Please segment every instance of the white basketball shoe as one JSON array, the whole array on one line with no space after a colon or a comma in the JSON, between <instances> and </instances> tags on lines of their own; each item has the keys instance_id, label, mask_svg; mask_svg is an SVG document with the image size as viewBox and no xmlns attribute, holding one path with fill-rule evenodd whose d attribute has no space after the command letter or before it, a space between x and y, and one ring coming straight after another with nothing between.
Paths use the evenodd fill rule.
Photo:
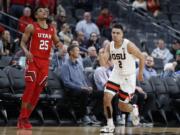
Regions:
<instances>
[{"instance_id":1,"label":"white basketball shoe","mask_svg":"<svg viewBox=\"0 0 180 135\"><path fill-rule=\"evenodd\" d=\"M114 133L115 131L115 126L105 126L101 128L100 131L102 133Z\"/></svg>"},{"instance_id":2,"label":"white basketball shoe","mask_svg":"<svg viewBox=\"0 0 180 135\"><path fill-rule=\"evenodd\" d=\"M140 123L139 113L137 105L134 104L133 106L133 110L130 114L132 120L132 124L135 126L139 125Z\"/></svg>"}]
</instances>

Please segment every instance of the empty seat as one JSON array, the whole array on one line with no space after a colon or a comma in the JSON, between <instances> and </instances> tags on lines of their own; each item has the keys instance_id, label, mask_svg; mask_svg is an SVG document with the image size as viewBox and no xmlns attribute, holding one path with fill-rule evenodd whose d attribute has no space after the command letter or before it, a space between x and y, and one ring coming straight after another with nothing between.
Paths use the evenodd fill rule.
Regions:
<instances>
[{"instance_id":1,"label":"empty seat","mask_svg":"<svg viewBox=\"0 0 180 135\"><path fill-rule=\"evenodd\" d=\"M5 72L6 71L0 70L0 85L1 83L0 88L0 99L2 100L9 101L11 99L13 91L12 93L12 91L10 87L10 83L8 78Z\"/></svg>"},{"instance_id":2,"label":"empty seat","mask_svg":"<svg viewBox=\"0 0 180 135\"><path fill-rule=\"evenodd\" d=\"M45 103L46 107L48 104L48 108L50 108L52 112L53 112L56 117L56 119L58 123L58 124L62 124L61 123L60 117L58 113L58 109L62 109L62 105L63 106L65 105L64 96L64 91L60 81L58 77L53 71L49 70L48 81L46 88L45 88L47 93L47 97L45 101L46 101Z\"/></svg>"},{"instance_id":3,"label":"empty seat","mask_svg":"<svg viewBox=\"0 0 180 135\"><path fill-rule=\"evenodd\" d=\"M154 58L154 68L159 72L163 70L164 66L163 60L158 58Z\"/></svg>"},{"instance_id":4,"label":"empty seat","mask_svg":"<svg viewBox=\"0 0 180 135\"><path fill-rule=\"evenodd\" d=\"M167 77L163 79L167 90L170 96L171 100L171 107L172 111L175 115L179 122L180 122L180 117L178 111L179 106L180 108L180 89L178 88L177 81L175 78L171 77Z\"/></svg>"},{"instance_id":5,"label":"empty seat","mask_svg":"<svg viewBox=\"0 0 180 135\"><path fill-rule=\"evenodd\" d=\"M0 61L0 68L2 69L9 65L11 63L12 59L12 57L10 56L1 56Z\"/></svg>"},{"instance_id":6,"label":"empty seat","mask_svg":"<svg viewBox=\"0 0 180 135\"><path fill-rule=\"evenodd\" d=\"M10 82L10 86L14 93L13 97L18 100L20 100L21 97L23 93L23 91L25 87L24 72L25 71L23 71L9 66L4 69L4 70L6 73L8 77Z\"/></svg>"},{"instance_id":7,"label":"empty seat","mask_svg":"<svg viewBox=\"0 0 180 135\"><path fill-rule=\"evenodd\" d=\"M48 96L47 98L51 100L62 100L64 96L64 91L59 78L58 77L54 72L50 70L49 73L48 78L48 82L46 88L46 90L48 94L47 96Z\"/></svg>"},{"instance_id":8,"label":"empty seat","mask_svg":"<svg viewBox=\"0 0 180 135\"><path fill-rule=\"evenodd\" d=\"M170 98L165 86L163 81L159 78L161 77L158 77L152 76L149 80L152 86L154 93L155 91L156 96L157 112L158 110L166 123L167 125L168 123L168 121L166 115L166 111L170 111Z\"/></svg>"},{"instance_id":9,"label":"empty seat","mask_svg":"<svg viewBox=\"0 0 180 135\"><path fill-rule=\"evenodd\" d=\"M141 87L147 94L147 97L150 98L146 100L148 100L148 104L146 104L146 107L145 105L147 112L147 114L151 121L153 122L154 120L153 121L152 111L156 110L156 108L157 108L154 100L155 98L155 92L154 92L152 87L149 81L147 80L142 81L144 82L138 82L138 84L137 85Z\"/></svg>"},{"instance_id":10,"label":"empty seat","mask_svg":"<svg viewBox=\"0 0 180 135\"><path fill-rule=\"evenodd\" d=\"M6 124L8 121L7 111L6 110L8 105L12 105L12 101L13 103L14 101L12 97L13 94L11 89L10 86L9 80L6 74L3 70L0 70L0 102L1 106L0 107L0 111L2 115L5 122Z\"/></svg>"},{"instance_id":11,"label":"empty seat","mask_svg":"<svg viewBox=\"0 0 180 135\"><path fill-rule=\"evenodd\" d=\"M149 81L147 80L142 81L144 82L138 82L138 85L147 93L154 93L153 89Z\"/></svg>"},{"instance_id":12,"label":"empty seat","mask_svg":"<svg viewBox=\"0 0 180 135\"><path fill-rule=\"evenodd\" d=\"M180 88L179 90L178 86L176 82L176 79L172 77L166 77L162 80L164 80L166 88L170 96L170 97L175 98L180 98Z\"/></svg>"}]
</instances>

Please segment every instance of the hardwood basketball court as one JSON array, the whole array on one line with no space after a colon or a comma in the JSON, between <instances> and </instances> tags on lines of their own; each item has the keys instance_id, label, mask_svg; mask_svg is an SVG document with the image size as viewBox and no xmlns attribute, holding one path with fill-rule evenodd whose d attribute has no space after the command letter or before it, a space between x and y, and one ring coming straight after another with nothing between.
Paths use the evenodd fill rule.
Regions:
<instances>
[{"instance_id":1,"label":"hardwood basketball court","mask_svg":"<svg viewBox=\"0 0 180 135\"><path fill-rule=\"evenodd\" d=\"M147 128L141 127L128 127L120 126L116 128L116 132L113 134L99 133L99 131L100 127L33 127L33 130L17 130L16 127L0 127L0 135L180 135L180 128L162 127L152 127L154 128L146 127Z\"/></svg>"}]
</instances>

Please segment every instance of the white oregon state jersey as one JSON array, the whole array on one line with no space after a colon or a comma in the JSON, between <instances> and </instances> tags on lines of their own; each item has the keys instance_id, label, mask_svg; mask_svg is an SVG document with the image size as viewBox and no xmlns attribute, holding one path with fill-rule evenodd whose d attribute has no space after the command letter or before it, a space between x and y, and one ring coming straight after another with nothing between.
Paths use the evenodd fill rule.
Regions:
<instances>
[{"instance_id":1,"label":"white oregon state jersey","mask_svg":"<svg viewBox=\"0 0 180 135\"><path fill-rule=\"evenodd\" d=\"M115 48L114 42L113 40L110 44L110 54L112 61L114 65L113 72L115 72L122 75L129 75L134 74L136 73L135 58L132 54L128 53L127 48L127 44L128 46L129 40L127 39L123 39L123 42L121 47L119 48Z\"/></svg>"}]
</instances>

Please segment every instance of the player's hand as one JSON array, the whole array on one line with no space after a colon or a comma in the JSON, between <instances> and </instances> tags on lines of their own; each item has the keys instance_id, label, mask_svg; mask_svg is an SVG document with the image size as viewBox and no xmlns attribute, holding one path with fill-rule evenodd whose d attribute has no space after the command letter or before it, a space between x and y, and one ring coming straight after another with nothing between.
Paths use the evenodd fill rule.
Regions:
<instances>
[{"instance_id":1,"label":"player's hand","mask_svg":"<svg viewBox=\"0 0 180 135\"><path fill-rule=\"evenodd\" d=\"M56 47L62 50L63 50L64 46L62 43L62 42L59 41L56 45Z\"/></svg>"},{"instance_id":2,"label":"player's hand","mask_svg":"<svg viewBox=\"0 0 180 135\"><path fill-rule=\"evenodd\" d=\"M81 89L84 90L88 90L88 87L82 86Z\"/></svg>"},{"instance_id":3,"label":"player's hand","mask_svg":"<svg viewBox=\"0 0 180 135\"><path fill-rule=\"evenodd\" d=\"M92 91L92 87L88 87L84 86L80 88L88 92L89 93L93 92Z\"/></svg>"},{"instance_id":4,"label":"player's hand","mask_svg":"<svg viewBox=\"0 0 180 135\"><path fill-rule=\"evenodd\" d=\"M32 63L33 59L33 56L31 52L27 51L26 50L25 54L28 60L30 60Z\"/></svg>"},{"instance_id":5,"label":"player's hand","mask_svg":"<svg viewBox=\"0 0 180 135\"><path fill-rule=\"evenodd\" d=\"M146 91L144 94L144 99L148 99L146 98L148 97Z\"/></svg>"},{"instance_id":6,"label":"player's hand","mask_svg":"<svg viewBox=\"0 0 180 135\"><path fill-rule=\"evenodd\" d=\"M138 73L137 79L139 79L137 80L141 82L144 81L143 74L144 73Z\"/></svg>"},{"instance_id":7,"label":"player's hand","mask_svg":"<svg viewBox=\"0 0 180 135\"><path fill-rule=\"evenodd\" d=\"M88 87L89 94L90 93L92 93L93 89L92 87Z\"/></svg>"}]
</instances>

